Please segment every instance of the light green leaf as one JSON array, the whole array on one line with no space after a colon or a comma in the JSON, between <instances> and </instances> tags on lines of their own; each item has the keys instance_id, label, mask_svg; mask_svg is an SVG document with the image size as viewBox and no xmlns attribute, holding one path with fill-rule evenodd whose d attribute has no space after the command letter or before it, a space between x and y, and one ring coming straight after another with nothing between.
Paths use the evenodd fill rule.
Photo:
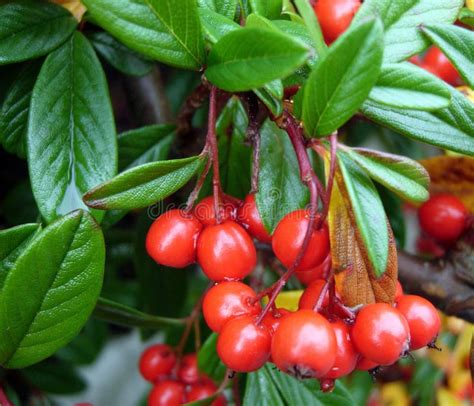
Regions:
<instances>
[{"instance_id":1,"label":"light green leaf","mask_svg":"<svg viewBox=\"0 0 474 406\"><path fill-rule=\"evenodd\" d=\"M466 7L462 9L458 17L459 21L460 21L464 24L474 27L474 11L470 10L470 9Z\"/></svg>"},{"instance_id":2,"label":"light green leaf","mask_svg":"<svg viewBox=\"0 0 474 406\"><path fill-rule=\"evenodd\" d=\"M311 55L310 59L307 61L312 65L314 65L317 59L317 53L314 47L314 43L307 27L304 25L296 22L283 20L275 20L271 22L273 26L286 33L301 41L310 49Z\"/></svg>"},{"instance_id":3,"label":"light green leaf","mask_svg":"<svg viewBox=\"0 0 474 406\"><path fill-rule=\"evenodd\" d=\"M427 71L409 63L391 64L383 66L376 85L369 94L369 99L379 103L400 108L405 108L417 110L424 110L428 111L448 107L450 103L450 93L444 82L427 72Z\"/></svg>"},{"instance_id":4,"label":"light green leaf","mask_svg":"<svg viewBox=\"0 0 474 406\"><path fill-rule=\"evenodd\" d=\"M197 0L198 6L204 10L208 10L214 12L227 18L233 21L236 15L238 0Z\"/></svg>"},{"instance_id":5,"label":"light green leaf","mask_svg":"<svg viewBox=\"0 0 474 406\"><path fill-rule=\"evenodd\" d=\"M206 340L202 346L198 353L198 365L199 371L203 373L215 381L220 382L225 377L226 369L225 365L223 364L218 355L216 350L217 342L218 337L216 333L212 333Z\"/></svg>"},{"instance_id":6,"label":"light green leaf","mask_svg":"<svg viewBox=\"0 0 474 406\"><path fill-rule=\"evenodd\" d=\"M83 0L90 14L97 23L128 47L149 57L180 68L199 70L204 62L204 45L198 13L196 0L104 0Z\"/></svg>"},{"instance_id":7,"label":"light green leaf","mask_svg":"<svg viewBox=\"0 0 474 406\"><path fill-rule=\"evenodd\" d=\"M7 368L21 368L38 362L53 354L77 335L90 316L101 290L105 258L105 246L101 231L90 215L82 211L76 211L57 220L40 233L20 256L6 278L0 298L0 363Z\"/></svg>"},{"instance_id":8,"label":"light green leaf","mask_svg":"<svg viewBox=\"0 0 474 406\"><path fill-rule=\"evenodd\" d=\"M227 34L232 31L237 30L241 28L241 26L226 17L211 10L205 9L199 9L199 14L201 21L202 27L205 34L206 39L212 44L214 44Z\"/></svg>"},{"instance_id":9,"label":"light green leaf","mask_svg":"<svg viewBox=\"0 0 474 406\"><path fill-rule=\"evenodd\" d=\"M276 19L280 16L282 9L282 0L249 0L250 5L254 13L267 18L272 19Z\"/></svg>"},{"instance_id":10,"label":"light green leaf","mask_svg":"<svg viewBox=\"0 0 474 406\"><path fill-rule=\"evenodd\" d=\"M256 28L245 28L228 33L214 45L208 59L208 67L206 71L206 77L219 88L229 91L243 91L258 88L274 80L286 77L305 62L308 56L308 50L302 43L282 33ZM247 44L253 44L249 48Z\"/></svg>"},{"instance_id":11,"label":"light green leaf","mask_svg":"<svg viewBox=\"0 0 474 406\"><path fill-rule=\"evenodd\" d=\"M331 134L347 121L359 108L368 95L379 75L383 52L382 43L382 28L380 22L372 19L365 22L348 30L333 44L324 58L318 63L308 79L304 90L302 115L306 134L311 137L324 136Z\"/></svg>"},{"instance_id":12,"label":"light green leaf","mask_svg":"<svg viewBox=\"0 0 474 406\"><path fill-rule=\"evenodd\" d=\"M452 25L436 24L430 24L425 26L421 27L422 30L435 45L437 45L456 67L463 78L471 87L474 87L474 32L464 28Z\"/></svg>"},{"instance_id":13,"label":"light green leaf","mask_svg":"<svg viewBox=\"0 0 474 406\"><path fill-rule=\"evenodd\" d=\"M303 0L295 0L295 4L297 8L300 15L301 15L309 33L313 43L313 47L316 51L318 55L314 57L321 58L326 54L327 50L327 46L324 40L320 25L315 13L311 6L309 1Z\"/></svg>"},{"instance_id":14,"label":"light green leaf","mask_svg":"<svg viewBox=\"0 0 474 406\"><path fill-rule=\"evenodd\" d=\"M82 194L94 186L110 178L116 173L117 161L117 151L114 121L105 77L99 61L87 39L77 31L69 41L48 56L41 70L33 91L30 110L27 141L28 145L28 162L33 193L41 213L49 223L59 216L79 208L86 208L82 201Z\"/></svg>"}]
</instances>

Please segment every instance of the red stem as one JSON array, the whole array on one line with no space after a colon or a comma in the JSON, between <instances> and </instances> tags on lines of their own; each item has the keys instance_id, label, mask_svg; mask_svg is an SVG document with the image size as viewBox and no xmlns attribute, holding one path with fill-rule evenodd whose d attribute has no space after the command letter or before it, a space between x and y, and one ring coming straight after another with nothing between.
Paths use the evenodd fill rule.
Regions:
<instances>
[{"instance_id":1,"label":"red stem","mask_svg":"<svg viewBox=\"0 0 474 406\"><path fill-rule=\"evenodd\" d=\"M2 386L0 386L0 406L13 406L13 403L11 403L6 394Z\"/></svg>"}]
</instances>

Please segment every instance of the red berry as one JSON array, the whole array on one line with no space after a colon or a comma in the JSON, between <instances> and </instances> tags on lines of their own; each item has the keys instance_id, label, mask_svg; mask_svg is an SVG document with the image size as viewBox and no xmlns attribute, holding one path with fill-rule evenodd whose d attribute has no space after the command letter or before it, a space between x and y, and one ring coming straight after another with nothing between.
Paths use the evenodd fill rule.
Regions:
<instances>
[{"instance_id":1,"label":"red berry","mask_svg":"<svg viewBox=\"0 0 474 406\"><path fill-rule=\"evenodd\" d=\"M183 384L179 382L168 380L159 383L155 385L149 395L148 400L148 406L178 406L182 405L185 401L185 388Z\"/></svg>"},{"instance_id":2,"label":"red berry","mask_svg":"<svg viewBox=\"0 0 474 406\"><path fill-rule=\"evenodd\" d=\"M356 366L356 369L366 371L371 370L378 367L380 365L363 357L361 358L360 358Z\"/></svg>"},{"instance_id":3,"label":"red berry","mask_svg":"<svg viewBox=\"0 0 474 406\"><path fill-rule=\"evenodd\" d=\"M439 48L433 46L429 49L425 55L423 63L423 67L446 82L454 86L455 85L459 84L460 78L459 73L451 62L442 52Z\"/></svg>"},{"instance_id":4,"label":"red berry","mask_svg":"<svg viewBox=\"0 0 474 406\"><path fill-rule=\"evenodd\" d=\"M326 42L329 44L336 40L349 26L354 16L361 5L361 0L318 0L314 6L314 10L318 18Z\"/></svg>"},{"instance_id":5,"label":"red berry","mask_svg":"<svg viewBox=\"0 0 474 406\"><path fill-rule=\"evenodd\" d=\"M262 321L262 324L268 329L272 336L274 334L281 322L284 317L291 313L289 310L282 308L278 308L273 312L271 311L266 314Z\"/></svg>"},{"instance_id":6,"label":"red berry","mask_svg":"<svg viewBox=\"0 0 474 406\"><path fill-rule=\"evenodd\" d=\"M149 255L158 263L167 266L177 268L182 268L195 262L196 254L196 245L198 237L202 229L202 225L192 214L188 214L181 210L176 209L165 212L154 221L149 230L146 239L146 249Z\"/></svg>"},{"instance_id":7,"label":"red berry","mask_svg":"<svg viewBox=\"0 0 474 406\"><path fill-rule=\"evenodd\" d=\"M359 311L352 329L351 336L353 343L362 356L381 365L389 365L397 361L401 355L405 354L409 347L409 330L408 323L398 310L385 303L376 303L366 305Z\"/></svg>"},{"instance_id":8,"label":"red berry","mask_svg":"<svg viewBox=\"0 0 474 406\"><path fill-rule=\"evenodd\" d=\"M355 369L359 356L351 341L350 334L350 327L340 320L331 323L332 329L333 327L336 338L337 347L336 354L336 358L333 366L329 372L325 376L325 378L332 379L336 379L349 374Z\"/></svg>"},{"instance_id":9,"label":"red berry","mask_svg":"<svg viewBox=\"0 0 474 406\"><path fill-rule=\"evenodd\" d=\"M334 331L329 322L321 315L311 310L300 310L284 317L273 337L271 354L273 361L279 369L298 378L318 378L327 374L334 364L336 357L336 352L337 346Z\"/></svg>"},{"instance_id":10,"label":"red berry","mask_svg":"<svg viewBox=\"0 0 474 406\"><path fill-rule=\"evenodd\" d=\"M172 348L165 344L157 344L151 346L144 351L141 356L139 362L139 369L144 379L152 382L163 376L170 374L176 363L176 357Z\"/></svg>"},{"instance_id":11,"label":"red berry","mask_svg":"<svg viewBox=\"0 0 474 406\"><path fill-rule=\"evenodd\" d=\"M304 291L299 301L299 309L308 309L312 310L315 306L326 283L323 279L319 279L312 282ZM329 296L327 291L323 298L322 305L323 307L327 307L329 300Z\"/></svg>"},{"instance_id":12,"label":"red berry","mask_svg":"<svg viewBox=\"0 0 474 406\"><path fill-rule=\"evenodd\" d=\"M317 279L324 279L325 275L327 275L330 268L332 264L331 255L329 254L326 258L323 263L314 268L307 270L295 272L295 275L300 282L306 285L310 284Z\"/></svg>"},{"instance_id":13,"label":"red berry","mask_svg":"<svg viewBox=\"0 0 474 406\"><path fill-rule=\"evenodd\" d=\"M204 399L209 397L215 394L218 389L214 383L210 382L205 382L207 383L202 383L194 384L190 387L186 397L186 402L192 402ZM214 400L211 404L211 406L226 406L227 402L224 396L220 396Z\"/></svg>"},{"instance_id":14,"label":"red berry","mask_svg":"<svg viewBox=\"0 0 474 406\"><path fill-rule=\"evenodd\" d=\"M198 367L197 356L194 352L190 354L187 354L183 357L179 366L178 377L180 381L186 384L193 384L198 382L200 377Z\"/></svg>"},{"instance_id":15,"label":"red berry","mask_svg":"<svg viewBox=\"0 0 474 406\"><path fill-rule=\"evenodd\" d=\"M468 216L467 210L463 203L455 196L446 194L439 194L433 196L420 207L418 214L421 227L426 233L434 238L443 242L451 242L459 238L465 229Z\"/></svg>"},{"instance_id":16,"label":"red berry","mask_svg":"<svg viewBox=\"0 0 474 406\"><path fill-rule=\"evenodd\" d=\"M395 302L396 302L404 295L402 286L399 281L397 281L396 286L395 298Z\"/></svg>"},{"instance_id":17,"label":"red berry","mask_svg":"<svg viewBox=\"0 0 474 406\"><path fill-rule=\"evenodd\" d=\"M214 196L208 196L203 199L195 206L194 210L194 214L199 221L206 226L215 225L216 221L214 201ZM237 207L230 202L226 201L222 201L220 205L220 210L222 217L223 221L235 219L236 215Z\"/></svg>"},{"instance_id":18,"label":"red berry","mask_svg":"<svg viewBox=\"0 0 474 406\"><path fill-rule=\"evenodd\" d=\"M411 57L410 57L408 61L413 64L419 66L421 66L423 62L422 61L419 55L415 55Z\"/></svg>"},{"instance_id":19,"label":"red berry","mask_svg":"<svg viewBox=\"0 0 474 406\"><path fill-rule=\"evenodd\" d=\"M272 239L271 235L269 233L264 226L257 208L255 197L255 195L249 194L245 199L244 203L238 212L238 219L244 226L251 235L258 240L265 243L270 243Z\"/></svg>"},{"instance_id":20,"label":"red berry","mask_svg":"<svg viewBox=\"0 0 474 406\"><path fill-rule=\"evenodd\" d=\"M239 225L232 221L227 221L221 224L206 227L201 234L198 240L197 249L197 255L198 261L207 277L215 281L243 279L252 271L256 264L256 250L252 240L246 231Z\"/></svg>"},{"instance_id":21,"label":"red berry","mask_svg":"<svg viewBox=\"0 0 474 406\"><path fill-rule=\"evenodd\" d=\"M413 295L405 295L399 299L396 307L401 314L405 317L408 323L410 331L410 348L414 350L421 348L433 342L439 333L441 325L441 321L438 313L435 307L427 300L419 296Z\"/></svg>"},{"instance_id":22,"label":"red berry","mask_svg":"<svg viewBox=\"0 0 474 406\"><path fill-rule=\"evenodd\" d=\"M203 301L203 314L207 324L212 331L219 332L227 321L235 317L248 314L255 315L259 314L261 310L261 306L258 300L255 291L245 284L240 282L221 282L210 289L206 294Z\"/></svg>"},{"instance_id":23,"label":"red berry","mask_svg":"<svg viewBox=\"0 0 474 406\"><path fill-rule=\"evenodd\" d=\"M286 215L278 224L273 235L272 242L272 247L275 254L282 263L288 268L293 264L297 257L304 240L309 220L309 210L297 210ZM328 228L325 223L320 230L314 230L311 235L307 250L296 270L301 271L308 270L321 264L327 256L329 252L329 237Z\"/></svg>"},{"instance_id":24,"label":"red berry","mask_svg":"<svg viewBox=\"0 0 474 406\"><path fill-rule=\"evenodd\" d=\"M224 364L229 368L238 372L249 372L254 371L262 367L268 359L270 354L271 339L271 335L267 328L261 325L256 325L256 320L254 316L246 315L229 320L223 327L218 337L217 346L217 353Z\"/></svg>"}]
</instances>

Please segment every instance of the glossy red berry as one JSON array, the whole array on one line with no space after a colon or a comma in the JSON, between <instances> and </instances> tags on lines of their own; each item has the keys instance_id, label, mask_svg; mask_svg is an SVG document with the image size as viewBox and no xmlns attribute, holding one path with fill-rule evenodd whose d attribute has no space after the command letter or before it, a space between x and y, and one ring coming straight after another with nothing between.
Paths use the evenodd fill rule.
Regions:
<instances>
[{"instance_id":1,"label":"glossy red berry","mask_svg":"<svg viewBox=\"0 0 474 406\"><path fill-rule=\"evenodd\" d=\"M218 388L214 383L210 382L204 383L199 383L191 385L187 393L186 398L186 402L192 402L204 399L214 395ZM210 406L224 406L227 404L226 400L224 396L220 396L212 402Z\"/></svg>"},{"instance_id":2,"label":"glossy red berry","mask_svg":"<svg viewBox=\"0 0 474 406\"><path fill-rule=\"evenodd\" d=\"M310 284L314 281L318 279L323 279L327 275L332 264L331 255L328 255L323 263L314 268L302 271L295 272L296 278L302 283L306 285Z\"/></svg>"},{"instance_id":3,"label":"glossy red berry","mask_svg":"<svg viewBox=\"0 0 474 406\"><path fill-rule=\"evenodd\" d=\"M398 311L406 318L410 329L410 348L414 350L421 348L433 342L439 333L441 325L441 321L438 313L435 307L427 300L419 296L413 295L405 295L399 299L396 306Z\"/></svg>"},{"instance_id":4,"label":"glossy red berry","mask_svg":"<svg viewBox=\"0 0 474 406\"><path fill-rule=\"evenodd\" d=\"M198 240L197 249L197 257L199 263L207 277L215 281L243 279L252 271L256 264L256 250L252 240L246 231L239 225L232 221L227 221L221 224L206 227L202 232Z\"/></svg>"},{"instance_id":5,"label":"glossy red berry","mask_svg":"<svg viewBox=\"0 0 474 406\"><path fill-rule=\"evenodd\" d=\"M336 352L337 346L334 331L329 322L321 315L311 310L300 310L284 317L273 337L271 355L273 361L279 369L298 378L318 378L323 376L328 373L334 364L336 357Z\"/></svg>"},{"instance_id":6,"label":"glossy red berry","mask_svg":"<svg viewBox=\"0 0 474 406\"><path fill-rule=\"evenodd\" d=\"M185 387L182 383L175 381L170 380L166 380L156 384L153 388L149 395L148 400L148 406L178 406L182 405L185 401Z\"/></svg>"},{"instance_id":7,"label":"glossy red berry","mask_svg":"<svg viewBox=\"0 0 474 406\"><path fill-rule=\"evenodd\" d=\"M359 312L352 328L351 335L352 341L362 356L381 365L389 365L395 362L408 351L409 345L409 330L408 323L399 311L386 303L375 303L364 306Z\"/></svg>"},{"instance_id":8,"label":"glossy red berry","mask_svg":"<svg viewBox=\"0 0 474 406\"><path fill-rule=\"evenodd\" d=\"M268 359L270 355L271 339L271 335L265 326L257 325L255 316L245 315L230 320L223 327L218 337L217 346L217 353L224 364L229 368L238 372L249 372L254 371L262 367Z\"/></svg>"},{"instance_id":9,"label":"glossy red berry","mask_svg":"<svg viewBox=\"0 0 474 406\"><path fill-rule=\"evenodd\" d=\"M297 257L304 240L309 220L309 210L297 210L286 215L278 224L273 235L272 242L272 247L275 254L282 263L288 268L293 264ZM325 259L329 252L329 237L328 228L325 223L320 230L314 230L311 235L307 250L296 270L301 271L308 270L321 264Z\"/></svg>"},{"instance_id":10,"label":"glossy red berry","mask_svg":"<svg viewBox=\"0 0 474 406\"><path fill-rule=\"evenodd\" d=\"M142 376L149 381L155 381L159 378L170 374L176 363L176 357L172 348L165 344L155 344L146 349L142 354L139 361L139 369Z\"/></svg>"},{"instance_id":11,"label":"glossy red berry","mask_svg":"<svg viewBox=\"0 0 474 406\"><path fill-rule=\"evenodd\" d=\"M197 356L194 352L190 354L186 354L181 360L179 367L178 373L178 377L180 381L186 384L194 384L198 382L200 378L199 373L198 367Z\"/></svg>"},{"instance_id":12,"label":"glossy red berry","mask_svg":"<svg viewBox=\"0 0 474 406\"><path fill-rule=\"evenodd\" d=\"M326 43L330 44L338 38L349 26L354 16L361 5L361 0L318 0L314 6L314 10L318 18Z\"/></svg>"},{"instance_id":13,"label":"glossy red berry","mask_svg":"<svg viewBox=\"0 0 474 406\"><path fill-rule=\"evenodd\" d=\"M455 196L447 194L439 194L433 196L420 207L418 214L421 227L427 234L440 241L445 242L452 242L459 238L465 229L468 217L468 213L466 208L462 202Z\"/></svg>"},{"instance_id":14,"label":"glossy red berry","mask_svg":"<svg viewBox=\"0 0 474 406\"><path fill-rule=\"evenodd\" d=\"M269 332L273 335L279 326L281 322L284 317L292 313L288 310L283 308L279 308L274 311L271 311L267 313L262 321L262 324L267 328Z\"/></svg>"},{"instance_id":15,"label":"glossy red berry","mask_svg":"<svg viewBox=\"0 0 474 406\"><path fill-rule=\"evenodd\" d=\"M336 379L349 374L355 369L359 356L352 343L350 336L350 327L341 320L337 320L331 324L336 337L336 344L337 348L336 353L336 358L334 364L329 372L324 377L328 379Z\"/></svg>"},{"instance_id":16,"label":"glossy red berry","mask_svg":"<svg viewBox=\"0 0 474 406\"><path fill-rule=\"evenodd\" d=\"M299 300L299 309L308 309L312 310L315 306L326 283L323 279L317 279L307 286ZM329 300L329 296L327 291L323 299L322 303L322 307L327 307Z\"/></svg>"},{"instance_id":17,"label":"glossy red berry","mask_svg":"<svg viewBox=\"0 0 474 406\"><path fill-rule=\"evenodd\" d=\"M210 329L216 332L220 331L226 322L235 317L248 314L252 315L256 315L260 313L261 307L260 303L257 299L257 295L254 290L244 283L238 282L230 281L228 282L222 282L212 287L206 294L204 298L202 307L205 320Z\"/></svg>"},{"instance_id":18,"label":"glossy red berry","mask_svg":"<svg viewBox=\"0 0 474 406\"><path fill-rule=\"evenodd\" d=\"M402 286L399 281L397 281L396 286L395 298L395 302L397 302L404 294Z\"/></svg>"},{"instance_id":19,"label":"glossy red berry","mask_svg":"<svg viewBox=\"0 0 474 406\"><path fill-rule=\"evenodd\" d=\"M371 361L366 358L361 357L358 362L356 366L356 368L357 370L368 371L378 367L380 365L376 363L372 361Z\"/></svg>"},{"instance_id":20,"label":"glossy red berry","mask_svg":"<svg viewBox=\"0 0 474 406\"><path fill-rule=\"evenodd\" d=\"M459 84L460 78L459 73L451 62L442 52L439 48L433 46L429 49L425 55L424 60L422 66L427 70L446 82L454 86Z\"/></svg>"},{"instance_id":21,"label":"glossy red berry","mask_svg":"<svg viewBox=\"0 0 474 406\"><path fill-rule=\"evenodd\" d=\"M238 215L238 219L241 223L253 237L262 242L266 243L270 243L272 238L271 236L263 224L262 220L258 211L254 194L251 194L246 197L243 205L239 208Z\"/></svg>"},{"instance_id":22,"label":"glossy red berry","mask_svg":"<svg viewBox=\"0 0 474 406\"><path fill-rule=\"evenodd\" d=\"M195 207L193 212L196 217L202 224L206 226L215 225L216 221L214 201L214 196L208 196L201 200ZM222 201L220 205L220 209L222 218L222 221L231 220L236 218L237 207L233 203L226 201Z\"/></svg>"},{"instance_id":23,"label":"glossy red berry","mask_svg":"<svg viewBox=\"0 0 474 406\"><path fill-rule=\"evenodd\" d=\"M149 230L146 239L146 249L149 255L158 263L167 266L177 268L182 268L195 262L196 256L196 245L198 237L202 229L202 225L192 214L188 214L181 210L176 209L165 212L154 221Z\"/></svg>"}]
</instances>

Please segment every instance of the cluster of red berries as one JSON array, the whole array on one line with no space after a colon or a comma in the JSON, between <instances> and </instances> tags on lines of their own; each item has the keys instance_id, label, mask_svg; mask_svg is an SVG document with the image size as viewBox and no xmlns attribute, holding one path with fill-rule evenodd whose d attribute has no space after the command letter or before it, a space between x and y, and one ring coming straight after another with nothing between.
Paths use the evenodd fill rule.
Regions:
<instances>
[{"instance_id":1,"label":"cluster of red berries","mask_svg":"<svg viewBox=\"0 0 474 406\"><path fill-rule=\"evenodd\" d=\"M139 363L139 370L144 379L153 383L153 388L148 397L148 406L178 406L188 402L191 402L207 398L215 394L218 389L212 380L198 371L197 358L196 353L186 354L179 360L171 347L164 344L156 344L146 349L141 356ZM226 406L227 402L224 396L220 395L211 404L211 406Z\"/></svg>"}]
</instances>

